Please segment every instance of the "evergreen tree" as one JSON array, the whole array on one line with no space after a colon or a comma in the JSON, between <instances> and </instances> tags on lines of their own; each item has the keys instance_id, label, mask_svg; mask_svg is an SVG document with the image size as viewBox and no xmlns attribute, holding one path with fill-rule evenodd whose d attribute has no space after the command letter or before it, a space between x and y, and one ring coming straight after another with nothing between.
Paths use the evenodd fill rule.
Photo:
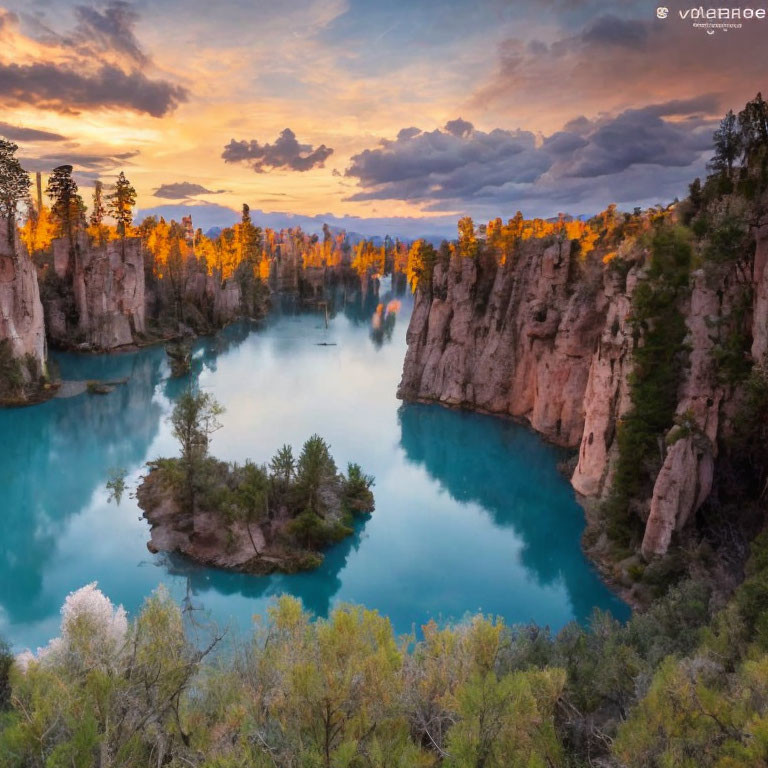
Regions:
<instances>
[{"instance_id":1,"label":"evergreen tree","mask_svg":"<svg viewBox=\"0 0 768 768\"><path fill-rule=\"evenodd\" d=\"M12 253L15 249L16 219L19 204L28 199L28 192L31 183L28 174L24 171L15 155L18 147L15 143L0 138L0 216L7 218L7 237Z\"/></svg>"},{"instance_id":2,"label":"evergreen tree","mask_svg":"<svg viewBox=\"0 0 768 768\"><path fill-rule=\"evenodd\" d=\"M92 210L89 219L89 223L99 244L103 244L106 236L104 229L103 220L106 212L103 195L103 183L97 179L94 188L92 206Z\"/></svg>"},{"instance_id":3,"label":"evergreen tree","mask_svg":"<svg viewBox=\"0 0 768 768\"><path fill-rule=\"evenodd\" d=\"M108 211L116 221L117 231L121 239L123 257L125 257L125 237L133 222L133 207L136 202L136 191L121 170L116 183L115 190L108 198Z\"/></svg>"},{"instance_id":4,"label":"evergreen tree","mask_svg":"<svg viewBox=\"0 0 768 768\"><path fill-rule=\"evenodd\" d=\"M182 471L185 501L189 511L193 512L198 488L202 480L211 435L221 427L218 418L225 410L210 393L188 390L179 399L171 415L172 434L178 440L181 450L180 462Z\"/></svg>"},{"instance_id":5,"label":"evergreen tree","mask_svg":"<svg viewBox=\"0 0 768 768\"><path fill-rule=\"evenodd\" d=\"M335 462L330 454L329 447L325 440L318 435L314 435L305 442L297 464L296 479L296 487L299 505L309 512L313 512L321 517L325 517L325 505L320 495L320 491L324 484L334 479L337 473Z\"/></svg>"},{"instance_id":6,"label":"evergreen tree","mask_svg":"<svg viewBox=\"0 0 768 768\"><path fill-rule=\"evenodd\" d=\"M73 169L71 165L64 165L54 168L49 178L46 193L52 203L51 212L57 227L58 236L66 236L69 241L71 252L75 251L76 235L83 224L85 208L81 197L78 192L78 186L72 176Z\"/></svg>"},{"instance_id":7,"label":"evergreen tree","mask_svg":"<svg viewBox=\"0 0 768 768\"><path fill-rule=\"evenodd\" d=\"M271 460L269 465L273 484L279 492L284 493L289 487L295 476L296 468L296 462L290 445L284 444L277 452Z\"/></svg>"},{"instance_id":8,"label":"evergreen tree","mask_svg":"<svg viewBox=\"0 0 768 768\"><path fill-rule=\"evenodd\" d=\"M755 98L751 100L739 114L739 122L742 137L744 154L748 158L754 155L762 148L768 147L768 104L759 92Z\"/></svg>"},{"instance_id":9,"label":"evergreen tree","mask_svg":"<svg viewBox=\"0 0 768 768\"><path fill-rule=\"evenodd\" d=\"M261 249L262 233L261 228L257 227L253 225L250 213L250 209L247 204L243 204L242 208L241 225L241 237L242 259L251 265L255 265L258 261L259 253Z\"/></svg>"},{"instance_id":10,"label":"evergreen tree","mask_svg":"<svg viewBox=\"0 0 768 768\"><path fill-rule=\"evenodd\" d=\"M97 227L101 226L106 212L103 199L103 184L101 181L97 180L94 187L92 211L89 220L91 225Z\"/></svg>"},{"instance_id":11,"label":"evergreen tree","mask_svg":"<svg viewBox=\"0 0 768 768\"><path fill-rule=\"evenodd\" d=\"M260 555L258 547L254 539L251 526L255 524L258 525L269 519L270 514L269 503L269 479L263 467L257 465L250 461L247 461L240 471L240 480L235 494L237 515L245 524L251 544L256 554Z\"/></svg>"},{"instance_id":12,"label":"evergreen tree","mask_svg":"<svg viewBox=\"0 0 768 768\"><path fill-rule=\"evenodd\" d=\"M731 174L735 162L740 158L743 148L743 143L737 117L730 109L722 120L718 129L713 136L715 154L709 164L709 168L719 173Z\"/></svg>"}]
</instances>

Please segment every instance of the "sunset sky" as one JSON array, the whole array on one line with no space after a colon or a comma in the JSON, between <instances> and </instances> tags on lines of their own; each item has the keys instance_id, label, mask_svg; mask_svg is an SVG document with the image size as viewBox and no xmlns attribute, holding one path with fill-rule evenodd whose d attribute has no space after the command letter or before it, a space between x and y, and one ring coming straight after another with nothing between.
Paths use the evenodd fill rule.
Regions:
<instances>
[{"instance_id":1,"label":"sunset sky","mask_svg":"<svg viewBox=\"0 0 768 768\"><path fill-rule=\"evenodd\" d=\"M658 19L655 2L587 0L388 0L144 0L90 5L66 0L0 0L0 134L17 141L26 169L44 171L67 161L75 166L85 191L95 177L109 183L122 168L137 188L141 210L167 204L204 203L236 209L245 201L255 209L341 217L437 217L437 223L467 212L481 219L512 216L519 207L527 216L594 213L613 201L626 208L671 200L704 170L713 126L726 109L738 109L759 90L768 90L768 20L744 21L742 28L708 34L677 13L688 4L672 2L666 19Z\"/></svg>"}]
</instances>

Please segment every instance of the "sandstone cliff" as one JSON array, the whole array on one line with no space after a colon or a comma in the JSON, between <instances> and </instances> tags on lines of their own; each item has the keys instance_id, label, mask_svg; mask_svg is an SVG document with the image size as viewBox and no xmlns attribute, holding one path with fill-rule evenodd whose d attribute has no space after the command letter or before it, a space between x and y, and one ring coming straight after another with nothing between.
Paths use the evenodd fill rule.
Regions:
<instances>
[{"instance_id":1,"label":"sandstone cliff","mask_svg":"<svg viewBox=\"0 0 768 768\"><path fill-rule=\"evenodd\" d=\"M494 275L484 274L475 260L454 257L436 265L430 291L418 290L408 333L408 350L398 396L408 400L433 400L449 405L467 407L525 419L552 442L571 447L577 446L584 429L583 401L594 349L604 325L608 301L600 289L601 273L594 263L581 262L568 240L547 244L540 240L524 240L515 260L497 268Z\"/></svg>"},{"instance_id":2,"label":"sandstone cliff","mask_svg":"<svg viewBox=\"0 0 768 768\"><path fill-rule=\"evenodd\" d=\"M42 307L36 270L24 247L17 238L13 248L8 240L6 220L0 218L0 340L9 359L4 361L11 370L4 372L19 380L9 382L11 391L0 393L0 397L8 397L21 400L26 399L45 373L46 365L46 341Z\"/></svg>"},{"instance_id":3,"label":"sandstone cliff","mask_svg":"<svg viewBox=\"0 0 768 768\"><path fill-rule=\"evenodd\" d=\"M419 284L407 337L408 347L398 396L406 400L429 401L510 416L524 421L550 441L579 451L571 479L574 489L586 499L605 501L611 496L619 451L617 436L632 407L634 353L646 344L646 332L638 326L639 311L632 300L639 285L650 285L648 239L635 236L619 242L600 242L586 253L574 242L560 235L519 241L513 257L503 261L452 256L436 262L428 284ZM768 338L768 227L755 233L757 245L752 274L746 283L736 264L693 270L674 307L684 322L685 336L677 364L680 369L672 395L674 421L654 440L659 443L641 462L650 482L626 503L645 528L640 550L647 559L666 553L675 533L688 524L712 491L720 440L727 429L727 415L737 397L733 386L725 383L715 359L742 321L736 318L742 297L754 295L747 322L755 361L765 355ZM647 219L639 225L649 230Z\"/></svg>"},{"instance_id":4,"label":"sandstone cliff","mask_svg":"<svg viewBox=\"0 0 768 768\"><path fill-rule=\"evenodd\" d=\"M144 261L139 238L127 238L124 243L114 240L100 246L91 244L85 234L81 234L73 249L66 237L53 240L53 268L55 277L51 276L50 283L56 282L56 290L47 290L45 297L45 305L49 338L54 342L63 346L75 345L98 350L111 350L134 343L145 331Z\"/></svg>"}]
</instances>

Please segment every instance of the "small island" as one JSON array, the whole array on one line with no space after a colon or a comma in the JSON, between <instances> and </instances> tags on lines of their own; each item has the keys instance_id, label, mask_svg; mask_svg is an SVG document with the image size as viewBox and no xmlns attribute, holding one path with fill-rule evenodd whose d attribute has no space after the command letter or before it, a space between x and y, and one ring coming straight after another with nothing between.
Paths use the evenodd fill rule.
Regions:
<instances>
[{"instance_id":1,"label":"small island","mask_svg":"<svg viewBox=\"0 0 768 768\"><path fill-rule=\"evenodd\" d=\"M180 444L181 454L178 458L160 458L148 463L149 471L136 491L138 503L151 526L150 552L178 552L203 565L256 574L289 573L315 568L323 561L322 549L352 534L354 519L374 511L373 478L365 474L357 463L349 463L346 474L340 473L324 439L314 434L305 443L297 459L288 444L279 449L267 466L247 461L243 465L221 461L209 455L210 437L221 426L218 418L224 410L209 393L189 390L181 396L170 417L173 433Z\"/></svg>"}]
</instances>

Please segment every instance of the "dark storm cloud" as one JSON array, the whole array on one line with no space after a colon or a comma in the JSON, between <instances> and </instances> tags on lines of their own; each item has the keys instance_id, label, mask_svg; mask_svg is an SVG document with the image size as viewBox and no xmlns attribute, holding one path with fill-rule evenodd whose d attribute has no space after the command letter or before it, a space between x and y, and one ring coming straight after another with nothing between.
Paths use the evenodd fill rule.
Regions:
<instances>
[{"instance_id":1,"label":"dark storm cloud","mask_svg":"<svg viewBox=\"0 0 768 768\"><path fill-rule=\"evenodd\" d=\"M72 35L74 41L88 50L96 50L112 52L129 59L136 65L140 66L146 64L148 60L134 33L134 28L138 18L138 14L129 3L116 0L106 5L102 10L90 6L80 5L75 7L75 13L78 23Z\"/></svg>"},{"instance_id":2,"label":"dark storm cloud","mask_svg":"<svg viewBox=\"0 0 768 768\"><path fill-rule=\"evenodd\" d=\"M101 8L78 4L74 10L77 22L73 29L62 33L47 26L39 16L24 16L25 23L34 28L33 38L37 51L33 59L9 58L0 63L0 107L13 107L25 105L62 112L76 113L88 109L123 108L160 117L172 111L189 97L186 88L161 78L153 79L146 73L151 61L143 51L134 33L134 27L138 17L131 5L120 0L114 0ZM0 10L0 33L13 52L17 40L23 50L28 39L19 30L19 16Z\"/></svg>"},{"instance_id":3,"label":"dark storm cloud","mask_svg":"<svg viewBox=\"0 0 768 768\"><path fill-rule=\"evenodd\" d=\"M211 190L201 185L194 183L185 181L185 182L170 183L164 184L157 188L153 194L155 197L178 200L202 194L221 194L227 191L222 189L216 190Z\"/></svg>"},{"instance_id":4,"label":"dark storm cloud","mask_svg":"<svg viewBox=\"0 0 768 768\"><path fill-rule=\"evenodd\" d=\"M683 125L666 121L657 115L664 106L635 110L627 110L615 118L597 123L586 139L572 133L574 148L561 171L563 175L588 178L618 173L634 165L658 165L668 167L683 167L691 165L701 153L711 147L712 126L708 124ZM562 135L557 141L561 147L566 140ZM584 142L580 147L576 141Z\"/></svg>"},{"instance_id":5,"label":"dark storm cloud","mask_svg":"<svg viewBox=\"0 0 768 768\"><path fill-rule=\"evenodd\" d=\"M25 170L47 172L60 165L67 164L71 165L77 170L83 172L96 172L113 170L123 166L138 154L138 150L115 154L95 154L72 152L47 154L36 158L20 158L21 163Z\"/></svg>"},{"instance_id":6,"label":"dark storm cloud","mask_svg":"<svg viewBox=\"0 0 768 768\"><path fill-rule=\"evenodd\" d=\"M67 138L59 134L46 131L10 125L4 122L0 122L0 136L4 137L9 140L16 141L45 142L43 141L63 141Z\"/></svg>"},{"instance_id":7,"label":"dark storm cloud","mask_svg":"<svg viewBox=\"0 0 768 768\"><path fill-rule=\"evenodd\" d=\"M78 111L82 109L109 108L124 108L160 117L172 111L189 97L185 88L163 80L152 80L138 70L127 73L116 66L105 64L92 73L84 73L68 67L51 63L38 62L29 64L0 64L0 104L8 106L27 104L62 112Z\"/></svg>"},{"instance_id":8,"label":"dark storm cloud","mask_svg":"<svg viewBox=\"0 0 768 768\"><path fill-rule=\"evenodd\" d=\"M379 148L366 150L352 157L344 176L356 178L363 190L353 195L349 200L388 199L403 199L412 200L472 196L488 185L500 186L512 177L530 184L550 167L552 159L535 148L535 137L531 132L495 130L488 133L476 130L470 123L459 119L449 122L444 129L426 132L401 131L395 141L384 141Z\"/></svg>"},{"instance_id":9,"label":"dark storm cloud","mask_svg":"<svg viewBox=\"0 0 768 768\"><path fill-rule=\"evenodd\" d=\"M358 181L358 190L348 200L394 199L423 203L429 211L475 204L543 199L577 201L610 187L616 200L626 199L631 190L632 199L644 199L654 192L653 183L668 178L679 184L680 173L669 169L685 169L692 179L701 164L702 155L711 145L712 124L695 115L678 122L663 119L662 115L685 115L702 104L697 101L650 105L644 109L627 110L614 117L591 121L583 117L568 123L566 127L537 143L532 133L497 129L486 133L463 121L451 121L441 130L426 132L401 131L396 141L384 140L379 147L354 155L345 175ZM638 187L637 178L650 185L646 191ZM649 167L656 169L651 175L644 171Z\"/></svg>"},{"instance_id":10,"label":"dark storm cloud","mask_svg":"<svg viewBox=\"0 0 768 768\"><path fill-rule=\"evenodd\" d=\"M245 163L259 174L271 169L291 170L301 172L307 171L315 167L323 167L325 161L334 151L323 144L314 149L311 145L299 143L293 131L285 128L274 143L261 144L256 140L231 140L224 150L221 156L227 163Z\"/></svg>"}]
</instances>

